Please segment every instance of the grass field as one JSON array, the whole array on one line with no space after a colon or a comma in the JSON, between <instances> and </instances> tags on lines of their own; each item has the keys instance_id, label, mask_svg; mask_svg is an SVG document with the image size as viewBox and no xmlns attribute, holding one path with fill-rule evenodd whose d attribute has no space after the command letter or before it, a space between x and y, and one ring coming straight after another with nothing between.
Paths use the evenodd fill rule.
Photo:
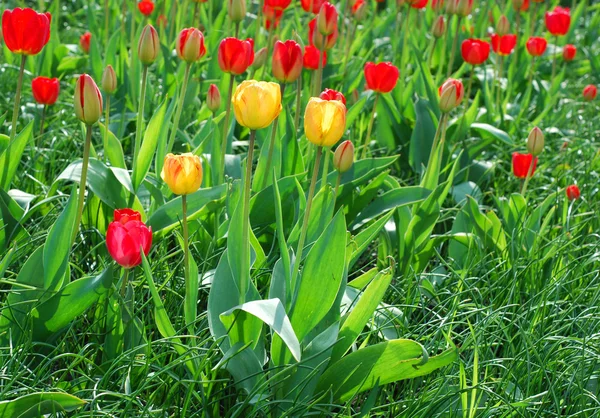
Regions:
<instances>
[{"instance_id":1,"label":"grass field","mask_svg":"<svg viewBox=\"0 0 600 418\"><path fill-rule=\"evenodd\" d=\"M0 75L0 417L302 417L590 417L600 415L600 117L595 88L600 82L600 4L592 0L541 0L518 12L519 0L449 0L443 5L412 1L343 1L321 7L321 1L156 1L153 7L130 0L2 1L3 31ZM46 106L32 80L39 76L58 78L58 100ZM468 48L469 38L492 42L492 35L516 34L516 44L493 41L490 54ZM51 13L51 19L36 14L27 25L14 17L17 6ZM565 35L552 19L556 6L571 8ZM548 41L535 60L526 44L533 35ZM284 55L278 41L293 40L300 55ZM515 162L513 152L537 156L537 165ZM281 72L295 61L300 77L282 80ZM311 99L327 88L343 93L324 100ZM226 37L254 40L223 45ZM319 65L320 50L327 51L326 65ZM368 63L390 62L392 66L371 68ZM127 208L140 212L139 216L114 211ZM566 44L577 47L574 60Z\"/></svg>"}]
</instances>

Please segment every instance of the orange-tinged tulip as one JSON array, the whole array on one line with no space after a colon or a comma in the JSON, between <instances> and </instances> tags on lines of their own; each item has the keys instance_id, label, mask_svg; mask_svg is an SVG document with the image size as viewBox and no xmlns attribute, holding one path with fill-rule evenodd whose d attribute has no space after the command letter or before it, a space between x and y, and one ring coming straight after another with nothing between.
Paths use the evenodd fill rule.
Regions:
<instances>
[{"instance_id":1,"label":"orange-tinged tulip","mask_svg":"<svg viewBox=\"0 0 600 418\"><path fill-rule=\"evenodd\" d=\"M279 84L271 82L258 81L254 80L245 80L237 87L232 99L235 116L239 124L253 130L261 129L269 126L280 113L282 109L281 100L281 92Z\"/></svg>"},{"instance_id":2,"label":"orange-tinged tulip","mask_svg":"<svg viewBox=\"0 0 600 418\"><path fill-rule=\"evenodd\" d=\"M191 153L186 153L179 155L175 155L170 153L165 156L163 168L161 173L161 177L165 182L173 193L179 195L187 195L196 192L201 186L203 175L203 171L201 161L199 157Z\"/></svg>"},{"instance_id":3,"label":"orange-tinged tulip","mask_svg":"<svg viewBox=\"0 0 600 418\"><path fill-rule=\"evenodd\" d=\"M177 42L177 53L179 57L188 63L196 62L206 54L206 49L204 43L204 37L201 31L195 28L185 28L180 33Z\"/></svg>"},{"instance_id":4,"label":"orange-tinged tulip","mask_svg":"<svg viewBox=\"0 0 600 418\"><path fill-rule=\"evenodd\" d=\"M342 137L346 128L346 108L342 102L337 100L330 101L314 97L308 102L305 112L304 121L305 135L309 141L318 146L330 147L337 143Z\"/></svg>"}]
</instances>

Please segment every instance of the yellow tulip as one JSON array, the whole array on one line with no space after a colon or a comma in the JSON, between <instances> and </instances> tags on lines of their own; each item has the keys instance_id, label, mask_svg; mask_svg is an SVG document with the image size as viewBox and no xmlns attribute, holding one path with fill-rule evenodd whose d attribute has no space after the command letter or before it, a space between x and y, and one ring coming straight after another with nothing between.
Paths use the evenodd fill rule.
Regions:
<instances>
[{"instance_id":1,"label":"yellow tulip","mask_svg":"<svg viewBox=\"0 0 600 418\"><path fill-rule=\"evenodd\" d=\"M170 189L174 194L181 195L185 195L193 193L199 189L202 182L203 175L203 171L200 159L198 156L191 153L186 153L179 155L175 155L170 153L165 156L161 177L167 184Z\"/></svg>"},{"instance_id":2,"label":"yellow tulip","mask_svg":"<svg viewBox=\"0 0 600 418\"><path fill-rule=\"evenodd\" d=\"M346 128L346 106L340 101L335 100L331 101L324 100L314 97L310 99L305 111L304 122L304 128L307 139L315 145L328 147L332 146L342 138Z\"/></svg>"},{"instance_id":3,"label":"yellow tulip","mask_svg":"<svg viewBox=\"0 0 600 418\"><path fill-rule=\"evenodd\" d=\"M278 83L250 80L245 80L237 88L233 96L232 100L235 116L239 124L253 130L268 127L279 114L282 108L281 103L281 94L280 87Z\"/></svg>"}]
</instances>

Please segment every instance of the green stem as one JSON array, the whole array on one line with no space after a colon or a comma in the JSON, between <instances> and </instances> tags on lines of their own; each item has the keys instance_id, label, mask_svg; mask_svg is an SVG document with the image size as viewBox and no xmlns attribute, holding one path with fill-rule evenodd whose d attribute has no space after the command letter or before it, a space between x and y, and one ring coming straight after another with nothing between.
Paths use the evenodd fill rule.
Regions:
<instances>
[{"instance_id":1,"label":"green stem","mask_svg":"<svg viewBox=\"0 0 600 418\"><path fill-rule=\"evenodd\" d=\"M249 147L246 162L246 171L244 179L243 202L243 218L242 241L243 245L242 250L242 276L240 279L240 304L245 302L245 298L249 287L250 275L250 239L249 241L250 225L249 213L250 205L250 195L252 179L253 154L256 134L256 130L251 130L250 133Z\"/></svg>"},{"instance_id":2,"label":"green stem","mask_svg":"<svg viewBox=\"0 0 600 418\"><path fill-rule=\"evenodd\" d=\"M109 20L110 15L109 8L109 0L105 0L104 4L105 18L104 45L108 47L109 37Z\"/></svg>"},{"instance_id":3,"label":"green stem","mask_svg":"<svg viewBox=\"0 0 600 418\"><path fill-rule=\"evenodd\" d=\"M535 56L533 56L532 59L530 71L528 83L528 85L531 85L532 83L534 73L535 69Z\"/></svg>"},{"instance_id":4,"label":"green stem","mask_svg":"<svg viewBox=\"0 0 600 418\"><path fill-rule=\"evenodd\" d=\"M442 136L442 132L445 132L445 128L446 122L448 118L448 114L444 113L441 117L435 134L431 149L430 154L428 161L427 168L431 167L433 163L434 158L436 158L435 152L440 141L440 137Z\"/></svg>"},{"instance_id":5,"label":"green stem","mask_svg":"<svg viewBox=\"0 0 600 418\"><path fill-rule=\"evenodd\" d=\"M189 259L189 234L187 214L187 195L182 195L182 226L183 232L184 254L184 273L186 292L186 302L191 295L188 293L192 291L191 286L190 278ZM192 324L188 324L188 332L192 335L196 334L194 328Z\"/></svg>"},{"instance_id":6,"label":"green stem","mask_svg":"<svg viewBox=\"0 0 600 418\"><path fill-rule=\"evenodd\" d=\"M135 139L134 145L133 164L132 169L136 170L135 169L137 162L138 155L141 147L142 134L144 127L144 115L146 92L147 81L148 65L143 65L141 85L140 96L138 104L138 108ZM106 110L108 113L108 106Z\"/></svg>"},{"instance_id":7,"label":"green stem","mask_svg":"<svg viewBox=\"0 0 600 418\"><path fill-rule=\"evenodd\" d=\"M328 169L329 165L330 156L328 150L325 150L323 155L324 161L321 184L321 189L324 189L327 183L328 174L329 168Z\"/></svg>"},{"instance_id":8,"label":"green stem","mask_svg":"<svg viewBox=\"0 0 600 418\"><path fill-rule=\"evenodd\" d=\"M26 55L21 55L21 60L18 79L16 93L14 101L12 118L11 129L9 137L9 142L4 154L8 156L10 155L11 148L13 143L16 136L17 124L19 112L21 95L23 81L24 69L26 61ZM11 181L8 178L8 165L10 164L5 164L3 169L0 187L6 183ZM11 184L6 184L7 190Z\"/></svg>"},{"instance_id":9,"label":"green stem","mask_svg":"<svg viewBox=\"0 0 600 418\"><path fill-rule=\"evenodd\" d=\"M186 67L183 84L180 93L179 101L172 128L168 144L167 152L171 151L175 141L184 104L187 87L189 79L191 65L189 62Z\"/></svg>"},{"instance_id":10,"label":"green stem","mask_svg":"<svg viewBox=\"0 0 600 418\"><path fill-rule=\"evenodd\" d=\"M293 269L292 270L291 285L292 292L296 287L296 281L299 271L299 266L301 262L307 232L310 213L315 192L316 185L322 153L322 147L319 146L317 149L311 182L304 215L302 227L298 243Z\"/></svg>"},{"instance_id":11,"label":"green stem","mask_svg":"<svg viewBox=\"0 0 600 418\"><path fill-rule=\"evenodd\" d=\"M44 105L42 112L40 124L40 130L39 137L38 148L41 144L41 138L44 132L44 127L47 109L47 105Z\"/></svg>"},{"instance_id":12,"label":"green stem","mask_svg":"<svg viewBox=\"0 0 600 418\"><path fill-rule=\"evenodd\" d=\"M457 16L455 31L453 41L450 58L449 61L447 71L447 77L451 77L454 61L454 60L456 53L457 45L459 36L459 32L462 18L459 16L458 18Z\"/></svg>"},{"instance_id":13,"label":"green stem","mask_svg":"<svg viewBox=\"0 0 600 418\"><path fill-rule=\"evenodd\" d=\"M275 145L275 141L277 133L279 116L277 116L274 120L272 124L271 134L266 165L266 168L263 176L263 180L261 190L267 187L268 183L268 179L270 178L270 173ZM281 84L281 97L283 97L285 90L286 84Z\"/></svg>"},{"instance_id":14,"label":"green stem","mask_svg":"<svg viewBox=\"0 0 600 418\"><path fill-rule=\"evenodd\" d=\"M259 0L259 8L257 14L256 24L255 31L254 41L258 44L260 33L260 29L262 22L262 16L264 4L264 0ZM236 36L237 38L237 33Z\"/></svg>"},{"instance_id":15,"label":"green stem","mask_svg":"<svg viewBox=\"0 0 600 418\"><path fill-rule=\"evenodd\" d=\"M531 37L534 35L535 29L536 18L537 14L538 4L537 2L534 2L533 9L530 18L531 19L530 26L530 30L529 37Z\"/></svg>"},{"instance_id":16,"label":"green stem","mask_svg":"<svg viewBox=\"0 0 600 418\"><path fill-rule=\"evenodd\" d=\"M558 36L555 36L555 48L553 56L552 69L551 79L551 83L554 83L554 80L556 72L556 58L557 54L556 53L556 49L558 42Z\"/></svg>"},{"instance_id":17,"label":"green stem","mask_svg":"<svg viewBox=\"0 0 600 418\"><path fill-rule=\"evenodd\" d=\"M368 148L370 143L370 139L374 122L375 115L380 93L376 93L375 100L374 99L373 109L369 123L367 133L363 147L363 148L360 159L364 159L366 157Z\"/></svg>"},{"instance_id":18,"label":"green stem","mask_svg":"<svg viewBox=\"0 0 600 418\"><path fill-rule=\"evenodd\" d=\"M108 136L109 132L110 114L110 95L107 95L107 98L105 110L105 122L104 143L103 145L104 149L104 156L106 160L106 151L108 148Z\"/></svg>"},{"instance_id":19,"label":"green stem","mask_svg":"<svg viewBox=\"0 0 600 418\"><path fill-rule=\"evenodd\" d=\"M83 161L82 165L80 181L77 214L76 221L73 227L73 232L71 242L71 247L76 239L79 228L81 222L83 209L85 196L85 192L87 181L87 176L91 144L92 129L92 125L86 125L86 137L84 147Z\"/></svg>"},{"instance_id":20,"label":"green stem","mask_svg":"<svg viewBox=\"0 0 600 418\"><path fill-rule=\"evenodd\" d=\"M501 95L501 79L503 75L503 71L504 57L500 55L500 60L498 74L498 82L496 94L496 111L498 112L502 120L503 118L503 111L501 108L501 103L500 99Z\"/></svg>"},{"instance_id":21,"label":"green stem","mask_svg":"<svg viewBox=\"0 0 600 418\"><path fill-rule=\"evenodd\" d=\"M221 147L222 159L221 163L219 176L219 180L217 184L221 184L224 182L225 174L225 160L227 148L227 141L230 121L231 113L231 103L233 91L234 81L234 75L230 73L230 80L227 99L226 104L226 113L224 123L222 130L222 140Z\"/></svg>"},{"instance_id":22,"label":"green stem","mask_svg":"<svg viewBox=\"0 0 600 418\"><path fill-rule=\"evenodd\" d=\"M130 269L125 268L124 271L122 280L121 285L120 293L123 298L125 297L127 285L128 284L129 274Z\"/></svg>"},{"instance_id":23,"label":"green stem","mask_svg":"<svg viewBox=\"0 0 600 418\"><path fill-rule=\"evenodd\" d=\"M322 83L323 69L323 57L325 50L326 37L323 35L323 42L320 49L319 57L319 63L316 81L313 87L313 92L312 97L318 97L321 90Z\"/></svg>"},{"instance_id":24,"label":"green stem","mask_svg":"<svg viewBox=\"0 0 600 418\"><path fill-rule=\"evenodd\" d=\"M335 212L335 206L340 185L341 181L341 178L342 174L338 172L338 177L337 175L336 183L333 196L333 202L334 214Z\"/></svg>"},{"instance_id":25,"label":"green stem","mask_svg":"<svg viewBox=\"0 0 600 418\"><path fill-rule=\"evenodd\" d=\"M297 134L299 127L299 121L301 110L302 84L302 74L298 77L297 82L296 103L296 110L294 122L295 130Z\"/></svg>"},{"instance_id":26,"label":"green stem","mask_svg":"<svg viewBox=\"0 0 600 418\"><path fill-rule=\"evenodd\" d=\"M530 165L528 169L527 176L522 186L521 193L524 197L525 196L529 182L531 178L533 175L533 171L535 163L535 159L536 157L532 155L532 159Z\"/></svg>"}]
</instances>

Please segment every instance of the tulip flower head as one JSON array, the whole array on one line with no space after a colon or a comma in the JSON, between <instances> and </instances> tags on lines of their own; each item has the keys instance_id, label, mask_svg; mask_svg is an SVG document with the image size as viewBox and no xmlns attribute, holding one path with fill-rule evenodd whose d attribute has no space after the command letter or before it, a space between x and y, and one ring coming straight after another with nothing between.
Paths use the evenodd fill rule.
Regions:
<instances>
[{"instance_id":1,"label":"tulip flower head","mask_svg":"<svg viewBox=\"0 0 600 418\"><path fill-rule=\"evenodd\" d=\"M112 94L117 88L117 81L116 74L114 68L110 65L105 67L103 74L101 82L102 88L106 94Z\"/></svg>"},{"instance_id":2,"label":"tulip flower head","mask_svg":"<svg viewBox=\"0 0 600 418\"><path fill-rule=\"evenodd\" d=\"M337 29L338 14L337 10L334 5L328 2L324 2L321 6L319 13L317 17L317 28L321 35L326 36L333 34Z\"/></svg>"},{"instance_id":3,"label":"tulip flower head","mask_svg":"<svg viewBox=\"0 0 600 418\"><path fill-rule=\"evenodd\" d=\"M439 15L434 22L433 28L432 29L432 33L435 38L440 38L445 34L446 30L446 24L445 19L443 15Z\"/></svg>"},{"instance_id":4,"label":"tulip flower head","mask_svg":"<svg viewBox=\"0 0 600 418\"><path fill-rule=\"evenodd\" d=\"M496 33L501 36L507 35L510 31L510 24L506 16L502 15L498 20L498 21L496 25Z\"/></svg>"},{"instance_id":5,"label":"tulip flower head","mask_svg":"<svg viewBox=\"0 0 600 418\"><path fill-rule=\"evenodd\" d=\"M228 0L228 14L231 21L235 23L238 23L244 20L246 13L246 0Z\"/></svg>"},{"instance_id":6,"label":"tulip flower head","mask_svg":"<svg viewBox=\"0 0 600 418\"><path fill-rule=\"evenodd\" d=\"M346 107L341 101L335 100L324 100L313 96L309 101L306 108L304 118L304 129L307 139L312 143L318 146L330 147L337 143L342 137L346 128Z\"/></svg>"},{"instance_id":7,"label":"tulip flower head","mask_svg":"<svg viewBox=\"0 0 600 418\"><path fill-rule=\"evenodd\" d=\"M536 156L534 160L533 154L525 154L514 152L512 155L512 160L513 174L518 178L523 179L527 178L533 159L533 167L531 170L531 177L534 173L537 165L538 158Z\"/></svg>"},{"instance_id":8,"label":"tulip flower head","mask_svg":"<svg viewBox=\"0 0 600 418\"><path fill-rule=\"evenodd\" d=\"M473 5L473 0L455 0L456 2L456 14L462 17L466 17L471 14L472 9Z\"/></svg>"},{"instance_id":9,"label":"tulip flower head","mask_svg":"<svg viewBox=\"0 0 600 418\"><path fill-rule=\"evenodd\" d=\"M334 154L333 163L334 167L340 174L344 173L348 171L352 168L354 161L354 145L350 140L346 140L339 145L336 149Z\"/></svg>"},{"instance_id":10,"label":"tulip flower head","mask_svg":"<svg viewBox=\"0 0 600 418\"><path fill-rule=\"evenodd\" d=\"M323 35L316 29L317 23L317 17L309 22L309 43L320 49L330 50L335 44L338 38L339 32L336 25L334 32L329 35Z\"/></svg>"},{"instance_id":11,"label":"tulip flower head","mask_svg":"<svg viewBox=\"0 0 600 418\"><path fill-rule=\"evenodd\" d=\"M150 16L154 10L155 5L153 1L149 0L143 0L138 3L138 8L141 13L145 16Z\"/></svg>"},{"instance_id":12,"label":"tulip flower head","mask_svg":"<svg viewBox=\"0 0 600 418\"><path fill-rule=\"evenodd\" d=\"M569 30L571 21L570 11L569 8L563 8L558 6L552 11L546 12L545 18L546 28L552 35L557 36L561 36L566 35Z\"/></svg>"},{"instance_id":13,"label":"tulip flower head","mask_svg":"<svg viewBox=\"0 0 600 418\"><path fill-rule=\"evenodd\" d=\"M39 53L47 43L50 37L50 29L51 17L50 13L38 13L32 9L28 8L15 8L11 10L7 9L3 12L2 19L2 36L7 48L14 54L35 55Z\"/></svg>"},{"instance_id":14,"label":"tulip flower head","mask_svg":"<svg viewBox=\"0 0 600 418\"><path fill-rule=\"evenodd\" d=\"M366 16L368 11L368 7L366 2L364 1L366 0L356 0L353 5L351 9L351 11L352 15L357 22L360 22L364 20Z\"/></svg>"},{"instance_id":15,"label":"tulip flower head","mask_svg":"<svg viewBox=\"0 0 600 418\"><path fill-rule=\"evenodd\" d=\"M545 38L539 37L530 37L526 44L527 52L532 56L539 56L543 55L545 51L547 46L547 42Z\"/></svg>"},{"instance_id":16,"label":"tulip flower head","mask_svg":"<svg viewBox=\"0 0 600 418\"><path fill-rule=\"evenodd\" d=\"M211 84L209 87L206 102L207 106L212 113L214 113L220 108L221 104L221 97L220 92L218 88L215 84Z\"/></svg>"},{"instance_id":17,"label":"tulip flower head","mask_svg":"<svg viewBox=\"0 0 600 418\"><path fill-rule=\"evenodd\" d=\"M47 105L53 105L57 100L60 90L60 86L58 78L52 78L44 77L40 76L33 79L31 84L33 96L36 102L40 104Z\"/></svg>"},{"instance_id":18,"label":"tulip flower head","mask_svg":"<svg viewBox=\"0 0 600 418\"><path fill-rule=\"evenodd\" d=\"M158 56L160 46L157 31L152 25L148 24L143 28L138 44L138 57L142 64L147 65L151 65L155 61Z\"/></svg>"},{"instance_id":19,"label":"tulip flower head","mask_svg":"<svg viewBox=\"0 0 600 418\"><path fill-rule=\"evenodd\" d=\"M165 156L161 177L165 182L173 193L177 195L187 195L195 192L200 188L203 177L203 171L201 161L199 157L191 153L186 153L179 155L175 155L170 153Z\"/></svg>"},{"instance_id":20,"label":"tulip flower head","mask_svg":"<svg viewBox=\"0 0 600 418\"><path fill-rule=\"evenodd\" d=\"M579 187L575 184L568 186L566 189L566 193L567 199L571 201L579 199L581 195Z\"/></svg>"},{"instance_id":21,"label":"tulip flower head","mask_svg":"<svg viewBox=\"0 0 600 418\"><path fill-rule=\"evenodd\" d=\"M431 6L432 10L438 13L441 12L444 5L444 0L432 0Z\"/></svg>"},{"instance_id":22,"label":"tulip flower head","mask_svg":"<svg viewBox=\"0 0 600 418\"><path fill-rule=\"evenodd\" d=\"M326 88L320 95L319 97L324 100L336 100L341 101L345 106L346 104L346 99L344 95L340 92L332 89Z\"/></svg>"},{"instance_id":23,"label":"tulip flower head","mask_svg":"<svg viewBox=\"0 0 600 418\"><path fill-rule=\"evenodd\" d=\"M94 80L88 74L82 74L78 79L75 87L74 106L76 117L81 121L88 125L92 125L98 121L102 114L103 106L102 96Z\"/></svg>"},{"instance_id":24,"label":"tulip flower head","mask_svg":"<svg viewBox=\"0 0 600 418\"><path fill-rule=\"evenodd\" d=\"M491 39L492 48L495 53L502 56L506 56L511 54L513 52L516 45L516 35L512 34L501 36L496 34L492 34Z\"/></svg>"},{"instance_id":25,"label":"tulip flower head","mask_svg":"<svg viewBox=\"0 0 600 418\"><path fill-rule=\"evenodd\" d=\"M288 40L284 42L280 41L275 42L272 58L272 71L274 76L278 81L283 83L296 81L301 73L303 65L303 56L302 49L298 43L292 40Z\"/></svg>"},{"instance_id":26,"label":"tulip flower head","mask_svg":"<svg viewBox=\"0 0 600 418\"><path fill-rule=\"evenodd\" d=\"M252 130L258 130L269 126L280 113L282 109L281 100L281 91L278 83L250 80L246 80L238 85L232 98L235 116L239 124Z\"/></svg>"},{"instance_id":27,"label":"tulip flower head","mask_svg":"<svg viewBox=\"0 0 600 418\"><path fill-rule=\"evenodd\" d=\"M266 2L263 8L263 13L265 20L264 24L266 29L269 30L278 28L281 18L283 14L283 9L278 9L270 7Z\"/></svg>"},{"instance_id":28,"label":"tulip flower head","mask_svg":"<svg viewBox=\"0 0 600 418\"><path fill-rule=\"evenodd\" d=\"M408 0L408 4L409 4L411 8L418 9L423 9L427 6L428 2L428 0Z\"/></svg>"},{"instance_id":29,"label":"tulip flower head","mask_svg":"<svg viewBox=\"0 0 600 418\"><path fill-rule=\"evenodd\" d=\"M583 90L583 97L585 101L589 102L595 99L597 95L597 87L594 85L589 85L585 86Z\"/></svg>"},{"instance_id":30,"label":"tulip flower head","mask_svg":"<svg viewBox=\"0 0 600 418\"><path fill-rule=\"evenodd\" d=\"M239 75L245 72L254 60L253 41L252 39L242 40L230 37L222 40L219 46L218 55L218 62L222 71L236 75Z\"/></svg>"},{"instance_id":31,"label":"tulip flower head","mask_svg":"<svg viewBox=\"0 0 600 418\"><path fill-rule=\"evenodd\" d=\"M91 42L92 34L88 31L84 33L84 34L80 36L80 46L82 50L86 53L89 53Z\"/></svg>"},{"instance_id":32,"label":"tulip flower head","mask_svg":"<svg viewBox=\"0 0 600 418\"><path fill-rule=\"evenodd\" d=\"M291 5L291 0L265 0L265 5L269 6L270 8L283 11L284 10Z\"/></svg>"},{"instance_id":33,"label":"tulip flower head","mask_svg":"<svg viewBox=\"0 0 600 418\"><path fill-rule=\"evenodd\" d=\"M367 88L379 93L387 93L394 89L397 83L399 76L399 69L390 62L385 62L377 63L367 62L364 67L364 72Z\"/></svg>"},{"instance_id":34,"label":"tulip flower head","mask_svg":"<svg viewBox=\"0 0 600 418\"><path fill-rule=\"evenodd\" d=\"M321 58L321 53L314 45L309 45L304 48L303 65L304 67L310 70L318 70L319 66L319 57L322 61L322 67L325 67L327 63L327 52L323 50L323 54Z\"/></svg>"},{"instance_id":35,"label":"tulip flower head","mask_svg":"<svg viewBox=\"0 0 600 418\"><path fill-rule=\"evenodd\" d=\"M315 14L318 14L321 8L321 7L325 0L301 0L301 5L303 9L307 12Z\"/></svg>"},{"instance_id":36,"label":"tulip flower head","mask_svg":"<svg viewBox=\"0 0 600 418\"><path fill-rule=\"evenodd\" d=\"M464 90L462 82L458 80L450 78L443 83L438 89L438 93L440 97L440 109L443 113L447 113L459 106L462 102L464 94Z\"/></svg>"},{"instance_id":37,"label":"tulip flower head","mask_svg":"<svg viewBox=\"0 0 600 418\"><path fill-rule=\"evenodd\" d=\"M528 136L527 145L527 149L529 153L536 157L542 153L544 146L544 135L542 131L538 127L534 127L530 132Z\"/></svg>"},{"instance_id":38,"label":"tulip flower head","mask_svg":"<svg viewBox=\"0 0 600 418\"><path fill-rule=\"evenodd\" d=\"M516 10L518 12L523 11L527 11L529 8L529 0L512 0L512 5L515 11Z\"/></svg>"},{"instance_id":39,"label":"tulip flower head","mask_svg":"<svg viewBox=\"0 0 600 418\"><path fill-rule=\"evenodd\" d=\"M108 251L111 256L118 264L127 269L132 268L142 263L141 250L147 256L149 253L152 243L152 230L141 221L141 215L137 212L130 209L114 210L114 221L108 226L106 237L106 243Z\"/></svg>"},{"instance_id":40,"label":"tulip flower head","mask_svg":"<svg viewBox=\"0 0 600 418\"><path fill-rule=\"evenodd\" d=\"M464 40L461 46L461 53L464 61L472 65L479 65L483 63L488 59L490 51L490 45L488 42L478 39L471 39L473 38Z\"/></svg>"},{"instance_id":41,"label":"tulip flower head","mask_svg":"<svg viewBox=\"0 0 600 418\"><path fill-rule=\"evenodd\" d=\"M186 28L181 31L178 37L177 44L177 53L180 58L188 63L196 62L206 54L206 49L204 43L204 37L201 31L195 28Z\"/></svg>"},{"instance_id":42,"label":"tulip flower head","mask_svg":"<svg viewBox=\"0 0 600 418\"><path fill-rule=\"evenodd\" d=\"M568 44L564 46L563 51L563 59L567 62L573 61L575 57L577 52L577 48L573 45L572 44Z\"/></svg>"}]
</instances>

